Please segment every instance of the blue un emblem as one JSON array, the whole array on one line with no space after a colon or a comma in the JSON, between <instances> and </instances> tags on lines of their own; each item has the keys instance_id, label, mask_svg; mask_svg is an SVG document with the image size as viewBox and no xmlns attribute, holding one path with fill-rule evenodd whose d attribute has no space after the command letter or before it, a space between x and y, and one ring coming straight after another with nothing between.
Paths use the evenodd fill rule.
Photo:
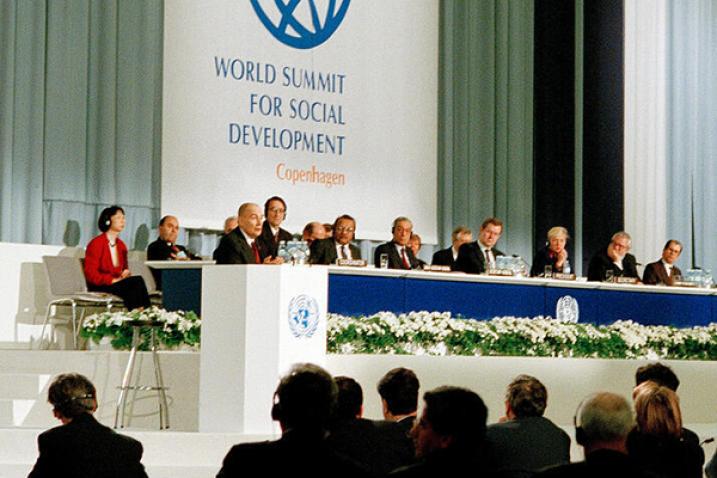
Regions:
<instances>
[{"instance_id":1,"label":"blue un emblem","mask_svg":"<svg viewBox=\"0 0 717 478\"><path fill-rule=\"evenodd\" d=\"M327 41L338 28L345 16L351 0L334 0L317 2L323 6L320 12L316 0L251 0L251 4L260 20L268 31L278 40L288 46L299 49L308 49L313 48Z\"/></svg>"},{"instance_id":2,"label":"blue un emblem","mask_svg":"<svg viewBox=\"0 0 717 478\"><path fill-rule=\"evenodd\" d=\"M312 297L302 294L292 298L289 304L288 311L288 321L290 329L295 338L299 338L304 337L311 338L317 329L319 322L319 307L317 301Z\"/></svg>"}]
</instances>

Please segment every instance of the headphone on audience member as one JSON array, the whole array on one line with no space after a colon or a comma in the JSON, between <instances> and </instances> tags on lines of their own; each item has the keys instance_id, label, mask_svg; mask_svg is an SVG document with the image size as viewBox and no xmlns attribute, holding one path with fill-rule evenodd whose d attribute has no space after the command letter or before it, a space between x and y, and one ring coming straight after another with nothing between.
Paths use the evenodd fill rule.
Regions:
<instances>
[{"instance_id":1,"label":"headphone on audience member","mask_svg":"<svg viewBox=\"0 0 717 478\"><path fill-rule=\"evenodd\" d=\"M575 429L575 435L576 441L579 445L583 446L587 443L585 432L582 426L582 424L578 424L578 420L584 404L586 399L583 399L579 404L575 412L573 420L574 425Z\"/></svg>"}]
</instances>

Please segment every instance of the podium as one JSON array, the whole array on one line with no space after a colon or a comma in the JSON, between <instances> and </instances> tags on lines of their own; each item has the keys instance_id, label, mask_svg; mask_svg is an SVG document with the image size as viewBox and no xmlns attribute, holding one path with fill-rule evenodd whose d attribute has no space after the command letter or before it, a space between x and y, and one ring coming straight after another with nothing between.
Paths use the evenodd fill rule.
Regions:
<instances>
[{"instance_id":1,"label":"podium","mask_svg":"<svg viewBox=\"0 0 717 478\"><path fill-rule=\"evenodd\" d=\"M326 266L216 265L202 268L202 329L200 367L199 412L199 432L228 432L250 434L273 434L277 430L271 418L272 398L280 377L296 362L310 362L324 366L326 359L326 325L328 274Z\"/></svg>"}]
</instances>

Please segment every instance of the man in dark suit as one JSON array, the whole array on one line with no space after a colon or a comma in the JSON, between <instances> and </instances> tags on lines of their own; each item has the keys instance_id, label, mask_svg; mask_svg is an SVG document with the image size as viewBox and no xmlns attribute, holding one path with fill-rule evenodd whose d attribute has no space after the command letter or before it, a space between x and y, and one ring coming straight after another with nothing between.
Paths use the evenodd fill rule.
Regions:
<instances>
[{"instance_id":1,"label":"man in dark suit","mask_svg":"<svg viewBox=\"0 0 717 478\"><path fill-rule=\"evenodd\" d=\"M47 400L53 405L53 415L61 421L62 425L43 432L38 438L39 456L28 478L59 477L110 478L147 478L141 460L143 449L141 443L132 438L118 434L108 427L100 424L92 415L97 408L96 391L94 385L84 376L77 374L62 374L57 377L50 386Z\"/></svg>"},{"instance_id":2,"label":"man in dark suit","mask_svg":"<svg viewBox=\"0 0 717 478\"><path fill-rule=\"evenodd\" d=\"M410 432L414 425L417 415L418 398L420 383L415 373L410 369L399 367L389 371L378 381L377 390L381 398L383 416L385 420L395 422L401 430L401 435L398 439L406 449L406 453L415 454L413 442L410 436Z\"/></svg>"},{"instance_id":3,"label":"man in dark suit","mask_svg":"<svg viewBox=\"0 0 717 478\"><path fill-rule=\"evenodd\" d=\"M340 456L330 449L325 438L330 419L337 400L337 386L332 377L322 368L312 364L297 364L281 380L274 394L274 404L272 410L272 418L279 421L283 433L279 440L253 443L244 443L233 446L224 459L217 478L231 478L255 474L258 469L262 476L307 476L321 478L344 476L351 478L368 476L368 473L352 462Z\"/></svg>"},{"instance_id":4,"label":"man in dark suit","mask_svg":"<svg viewBox=\"0 0 717 478\"><path fill-rule=\"evenodd\" d=\"M602 392L593 395L585 399L575 415L576 441L584 447L585 461L557 466L537 474L535 478L602 478L606 477L619 478L640 478L653 476L636 465L628 456L626 444L627 437L634 424L633 414L629 404L625 398L612 393Z\"/></svg>"},{"instance_id":5,"label":"man in dark suit","mask_svg":"<svg viewBox=\"0 0 717 478\"><path fill-rule=\"evenodd\" d=\"M167 215L160 220L158 229L159 233L159 237L147 247L147 260L156 261L171 260L175 261L190 260L195 260L199 258L186 249L183 245L176 244L179 230L179 224L176 216ZM151 269L158 290L161 290L161 270L155 269Z\"/></svg>"},{"instance_id":6,"label":"man in dark suit","mask_svg":"<svg viewBox=\"0 0 717 478\"><path fill-rule=\"evenodd\" d=\"M262 213L258 205L253 203L243 203L238 210L238 227L222 237L217 248L214 252L213 257L217 264L254 264L269 263L278 264L282 262L281 258L273 258L269 253L257 240L262 230Z\"/></svg>"},{"instance_id":7,"label":"man in dark suit","mask_svg":"<svg viewBox=\"0 0 717 478\"><path fill-rule=\"evenodd\" d=\"M413 225L409 218L403 217L398 217L393 221L392 228L393 239L386 243L380 245L375 249L374 256L374 264L376 268L380 267L380 258L382 254L386 254L388 258L388 268L393 269L415 269L419 267L419 263L408 245L412 232Z\"/></svg>"},{"instance_id":8,"label":"man in dark suit","mask_svg":"<svg viewBox=\"0 0 717 478\"><path fill-rule=\"evenodd\" d=\"M505 255L505 254L494 247L502 235L503 229L503 224L501 220L494 217L485 219L482 224L479 233L477 241L465 244L460 247L457 259L454 265L454 270L475 274L480 274L486 272L486 270L495 267L495 257Z\"/></svg>"},{"instance_id":9,"label":"man in dark suit","mask_svg":"<svg viewBox=\"0 0 717 478\"><path fill-rule=\"evenodd\" d=\"M536 472L548 467L569 463L570 459L570 438L563 430L543 416L547 403L547 389L537 378L526 375L519 375L508 386L505 403L506 414L499 423L487 427L486 438L489 468L503 478L529 478Z\"/></svg>"},{"instance_id":10,"label":"man in dark suit","mask_svg":"<svg viewBox=\"0 0 717 478\"><path fill-rule=\"evenodd\" d=\"M338 403L327 441L330 447L335 451L354 460L376 476L383 476L396 468L410 464L414 462L414 452L412 444L405 429L396 422L371 420L363 418L363 394L361 386L354 379L344 376L334 377L338 387Z\"/></svg>"},{"instance_id":11,"label":"man in dark suit","mask_svg":"<svg viewBox=\"0 0 717 478\"><path fill-rule=\"evenodd\" d=\"M266 201L264 205L264 212L265 220L262 226L262 231L259 237L259 241L262 246L270 256L277 257L279 243L282 241L291 241L293 238L292 234L280 227L281 223L285 220L287 208L285 201L280 196L273 196Z\"/></svg>"},{"instance_id":12,"label":"man in dark suit","mask_svg":"<svg viewBox=\"0 0 717 478\"><path fill-rule=\"evenodd\" d=\"M453 267L458 256L459 250L462 245L473 241L472 231L468 228L464 226L458 226L453 231L451 237L452 243L450 248L440 250L434 253L431 264L436 265Z\"/></svg>"},{"instance_id":13,"label":"man in dark suit","mask_svg":"<svg viewBox=\"0 0 717 478\"><path fill-rule=\"evenodd\" d=\"M676 240L668 240L663 249L661 259L646 266L643 276L643 283L651 285L661 284L668 285L673 285L674 281L674 277L682 275L681 270L674 264L679 257L682 251L682 244Z\"/></svg>"},{"instance_id":14,"label":"man in dark suit","mask_svg":"<svg viewBox=\"0 0 717 478\"><path fill-rule=\"evenodd\" d=\"M360 249L351 243L355 236L356 226L356 222L354 218L345 214L336 219L333 225L333 236L326 239L312 241L310 252L310 262L313 264L321 264L325 265L334 264L339 258L344 259L361 259Z\"/></svg>"},{"instance_id":15,"label":"man in dark suit","mask_svg":"<svg viewBox=\"0 0 717 478\"><path fill-rule=\"evenodd\" d=\"M486 476L481 472L484 468L484 442L486 426L487 409L481 398L475 393L464 388L444 386L425 393L422 415L412 429L418 463L393 471L392 476L407 478L470 476Z\"/></svg>"},{"instance_id":16,"label":"man in dark suit","mask_svg":"<svg viewBox=\"0 0 717 478\"><path fill-rule=\"evenodd\" d=\"M590 259L588 270L588 280L601 282L606 280L607 276L607 271L612 271L613 277L629 277L639 280L637 269L637 263L635 257L629 253L631 246L631 236L623 230L613 235L610 243L606 248L599 251Z\"/></svg>"}]
</instances>

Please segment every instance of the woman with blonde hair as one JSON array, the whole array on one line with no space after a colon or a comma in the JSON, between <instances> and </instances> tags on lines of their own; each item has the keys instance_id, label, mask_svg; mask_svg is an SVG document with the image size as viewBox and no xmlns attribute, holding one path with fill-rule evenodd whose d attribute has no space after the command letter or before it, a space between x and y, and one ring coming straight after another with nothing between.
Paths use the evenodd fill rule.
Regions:
<instances>
[{"instance_id":1,"label":"woman with blonde hair","mask_svg":"<svg viewBox=\"0 0 717 478\"><path fill-rule=\"evenodd\" d=\"M673 390L648 380L636 387L633 393L636 417L636 426L628 437L627 444L628 452L632 459L646 469L668 478L701 478L704 459L704 452L698 442L693 439L685 439L682 426L682 419L678 396Z\"/></svg>"},{"instance_id":2,"label":"woman with blonde hair","mask_svg":"<svg viewBox=\"0 0 717 478\"><path fill-rule=\"evenodd\" d=\"M570 273L569 267L568 254L566 248L566 244L570 237L566 228L561 226L555 226L548 231L547 236L548 241L546 246L539 250L534 257L530 275L533 277L548 275L545 267L550 266L550 273L554 272L561 273Z\"/></svg>"}]
</instances>

